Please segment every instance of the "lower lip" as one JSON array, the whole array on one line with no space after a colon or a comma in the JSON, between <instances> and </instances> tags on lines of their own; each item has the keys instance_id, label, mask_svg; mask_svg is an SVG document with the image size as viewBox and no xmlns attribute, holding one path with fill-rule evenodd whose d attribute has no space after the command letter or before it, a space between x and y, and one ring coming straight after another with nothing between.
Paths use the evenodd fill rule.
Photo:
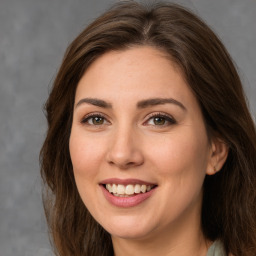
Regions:
<instances>
[{"instance_id":1,"label":"lower lip","mask_svg":"<svg viewBox=\"0 0 256 256\"><path fill-rule=\"evenodd\" d=\"M125 197L121 197L115 196L106 190L104 186L102 185L100 186L106 199L113 205L119 207L127 208L136 206L140 204L150 197L154 192L155 190L155 188L145 193L136 194L133 196Z\"/></svg>"}]
</instances>

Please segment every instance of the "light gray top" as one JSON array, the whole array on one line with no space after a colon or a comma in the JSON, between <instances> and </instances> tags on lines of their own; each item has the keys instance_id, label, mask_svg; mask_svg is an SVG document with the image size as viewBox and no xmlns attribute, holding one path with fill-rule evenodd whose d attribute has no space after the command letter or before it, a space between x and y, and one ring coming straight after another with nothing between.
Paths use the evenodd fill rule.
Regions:
<instances>
[{"instance_id":1,"label":"light gray top","mask_svg":"<svg viewBox=\"0 0 256 256\"><path fill-rule=\"evenodd\" d=\"M211 246L208 251L207 255L205 256L227 256L225 252L224 248L222 244L219 240L216 240Z\"/></svg>"}]
</instances>

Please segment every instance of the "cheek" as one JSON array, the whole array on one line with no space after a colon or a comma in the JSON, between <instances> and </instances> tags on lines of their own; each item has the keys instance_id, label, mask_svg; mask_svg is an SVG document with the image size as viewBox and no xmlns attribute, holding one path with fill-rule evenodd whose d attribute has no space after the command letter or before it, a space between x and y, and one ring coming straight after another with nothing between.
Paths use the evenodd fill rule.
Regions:
<instances>
[{"instance_id":1,"label":"cheek","mask_svg":"<svg viewBox=\"0 0 256 256\"><path fill-rule=\"evenodd\" d=\"M190 127L184 127L178 131L172 134L168 134L162 142L153 150L151 152L152 165L157 166L156 170L163 186L163 196L161 206L164 209L168 208L167 213L173 205L176 205L177 215L180 209L184 209L193 202L195 202L200 194L205 176L208 160L208 140L205 131L202 129L193 129ZM166 202L170 202L167 205Z\"/></svg>"},{"instance_id":2,"label":"cheek","mask_svg":"<svg viewBox=\"0 0 256 256\"><path fill-rule=\"evenodd\" d=\"M175 136L166 137L161 143L150 152L151 156L152 166L158 167L153 170L158 173L162 190L162 194L159 204L158 210L166 213L166 222L172 217L177 217L187 209L200 202L202 187L205 176L208 158L208 141L204 133L197 133L192 130L186 129L186 133L175 133ZM172 212L172 216L168 216L170 212Z\"/></svg>"},{"instance_id":3,"label":"cheek","mask_svg":"<svg viewBox=\"0 0 256 256\"><path fill-rule=\"evenodd\" d=\"M162 167L158 169L161 170L167 174L171 174L176 172L180 173L182 170L187 171L194 169L194 171L198 170L199 171L203 169L207 166L208 156L208 145L206 135L198 136L195 132L187 130L187 132L183 133L166 136L162 141L154 142L154 147L147 146L147 148L151 148L150 151L151 158L155 163L155 165L159 165Z\"/></svg>"},{"instance_id":4,"label":"cheek","mask_svg":"<svg viewBox=\"0 0 256 256\"><path fill-rule=\"evenodd\" d=\"M69 147L70 153L76 185L82 200L88 209L97 209L97 205L95 200L93 200L97 191L98 185L97 187L98 178L97 180L103 155L103 148L102 143L97 143L97 138L93 138L88 136L80 129L75 128L72 131L70 136ZM95 215L94 211L91 212Z\"/></svg>"},{"instance_id":5,"label":"cheek","mask_svg":"<svg viewBox=\"0 0 256 256\"><path fill-rule=\"evenodd\" d=\"M75 175L89 176L94 174L93 170L97 169L92 167L99 165L101 159L104 153L103 147L103 143L97 143L97 139L93 139L86 136L81 132L77 131L74 129L71 133L69 145L71 160L72 162Z\"/></svg>"}]
</instances>

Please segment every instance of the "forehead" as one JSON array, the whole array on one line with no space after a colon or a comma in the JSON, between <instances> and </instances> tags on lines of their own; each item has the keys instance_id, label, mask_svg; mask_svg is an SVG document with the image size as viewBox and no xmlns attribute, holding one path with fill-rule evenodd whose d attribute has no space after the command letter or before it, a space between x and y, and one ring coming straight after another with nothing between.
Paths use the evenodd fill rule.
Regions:
<instances>
[{"instance_id":1,"label":"forehead","mask_svg":"<svg viewBox=\"0 0 256 256\"><path fill-rule=\"evenodd\" d=\"M76 95L76 100L81 97L94 97L107 98L114 101L120 98L123 93L127 99L136 100L140 98L155 97L175 97L180 99L194 97L182 74L178 66L163 52L154 48L146 46L142 47L136 47L120 51L113 51L105 53L91 64L81 79L78 84Z\"/></svg>"}]
</instances>

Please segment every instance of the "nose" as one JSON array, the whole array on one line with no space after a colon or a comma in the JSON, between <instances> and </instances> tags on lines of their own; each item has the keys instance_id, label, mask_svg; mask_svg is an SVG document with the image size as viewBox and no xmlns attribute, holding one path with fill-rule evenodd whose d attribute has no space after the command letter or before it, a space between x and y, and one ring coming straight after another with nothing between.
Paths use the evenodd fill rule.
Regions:
<instances>
[{"instance_id":1,"label":"nose","mask_svg":"<svg viewBox=\"0 0 256 256\"><path fill-rule=\"evenodd\" d=\"M131 129L121 129L121 128L118 130L113 132L110 143L106 158L108 163L117 167L121 169L130 169L128 168L139 166L143 164L144 160L142 147L139 136L136 132Z\"/></svg>"}]
</instances>

